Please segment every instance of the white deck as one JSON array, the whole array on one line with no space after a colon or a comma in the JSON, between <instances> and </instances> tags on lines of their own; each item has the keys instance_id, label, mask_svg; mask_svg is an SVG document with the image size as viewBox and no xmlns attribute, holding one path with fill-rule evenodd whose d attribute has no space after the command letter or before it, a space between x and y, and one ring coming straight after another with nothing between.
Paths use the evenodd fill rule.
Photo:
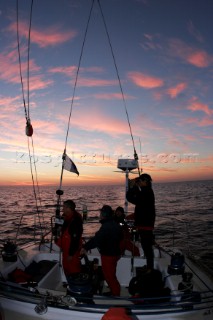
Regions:
<instances>
[{"instance_id":1,"label":"white deck","mask_svg":"<svg viewBox=\"0 0 213 320\"><path fill-rule=\"evenodd\" d=\"M170 308L166 308L150 307L143 308L126 298L130 297L128 290L128 286L130 281L136 274L137 267L145 266L146 262L141 251L141 257L134 257L134 260L127 251L127 255L121 257L117 266L117 276L122 288L121 293L122 297L118 299L114 299L95 295L93 298L95 305L74 305L72 298L67 295L66 278L63 272L60 261L60 253L57 246L53 246L53 250L50 254L48 245L43 245L38 251L39 247L34 245L19 251L19 259L15 262L5 262L0 260L1 275L6 279L8 274L16 268L24 270L24 266L28 265L33 261L38 262L42 260L56 261L53 267L41 278L34 289L32 289L49 298L38 298L34 304L30 294L25 298L25 302L21 296L12 292L8 292L8 296L1 293L0 300L0 306L2 314L2 319L7 320L13 319L18 320L50 319L49 320L57 319L64 320L69 318L82 320L95 319L100 319L110 306L126 306L133 307L132 311L138 319L144 320L165 319L173 320L182 319L208 320L212 319L213 311L213 302L208 303L207 309L196 310L185 310L177 305ZM158 249L155 249L155 269L160 270L164 279L165 277L165 286L171 288L171 303L179 303L181 300L181 293L177 288L182 279L182 275L169 275L167 271L170 260L168 255ZM208 291L204 283L208 284L208 288L213 289L213 285L210 279L198 268L186 260L185 271L190 272L195 271L193 278L193 291ZM43 315L36 314L35 308L41 303L49 305ZM99 258L99 264L101 265L100 257L97 250L92 250L88 257L91 261L95 258ZM59 303L60 308L55 307L51 307L51 303L47 303L47 300L52 302ZM103 291L107 290L106 285ZM102 306L97 306L101 303Z\"/></svg>"}]
</instances>

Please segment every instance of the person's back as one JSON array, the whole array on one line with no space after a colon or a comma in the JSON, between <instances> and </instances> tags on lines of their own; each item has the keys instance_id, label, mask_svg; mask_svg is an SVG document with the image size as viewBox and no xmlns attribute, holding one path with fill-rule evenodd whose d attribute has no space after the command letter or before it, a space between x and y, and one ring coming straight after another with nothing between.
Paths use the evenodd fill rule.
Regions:
<instances>
[{"instance_id":1,"label":"person's back","mask_svg":"<svg viewBox=\"0 0 213 320\"><path fill-rule=\"evenodd\" d=\"M121 254L120 249L120 242L122 238L122 229L119 224L115 222L113 218L109 218L101 221L102 225L98 232L97 230L96 236L97 246L99 248L100 254L106 255L109 256L118 256Z\"/></svg>"},{"instance_id":2,"label":"person's back","mask_svg":"<svg viewBox=\"0 0 213 320\"><path fill-rule=\"evenodd\" d=\"M116 274L117 261L119 260L120 256L120 242L122 238L122 230L118 223L114 221L113 216L113 212L111 207L105 204L100 211L100 221L101 225L100 229L96 232L94 237L90 239L87 243L84 244L81 253L84 254L89 250L94 248L98 248L101 256L102 270L106 281L109 286L110 290L110 294L116 296L120 296L120 285L117 279Z\"/></svg>"}]
</instances>

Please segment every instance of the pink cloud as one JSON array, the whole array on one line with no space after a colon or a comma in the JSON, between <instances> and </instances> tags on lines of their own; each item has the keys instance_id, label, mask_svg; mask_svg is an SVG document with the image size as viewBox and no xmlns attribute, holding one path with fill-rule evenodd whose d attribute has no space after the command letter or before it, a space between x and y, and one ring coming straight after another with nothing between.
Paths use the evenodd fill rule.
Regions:
<instances>
[{"instance_id":1,"label":"pink cloud","mask_svg":"<svg viewBox=\"0 0 213 320\"><path fill-rule=\"evenodd\" d=\"M199 68L204 68L209 66L212 65L213 61L213 56L211 56L206 52L203 50L197 49L186 44L182 41L178 39L173 39L169 41L169 43L170 51L173 56L178 57L186 62Z\"/></svg>"},{"instance_id":2,"label":"pink cloud","mask_svg":"<svg viewBox=\"0 0 213 320\"><path fill-rule=\"evenodd\" d=\"M213 125L213 119L208 118L204 118L200 121L199 122L198 126L203 127L209 126Z\"/></svg>"},{"instance_id":3,"label":"pink cloud","mask_svg":"<svg viewBox=\"0 0 213 320\"><path fill-rule=\"evenodd\" d=\"M77 111L76 109L75 113L75 117L73 119L72 117L71 125L73 125L78 128L87 131L97 131L106 133L110 135L124 134L128 134L129 130L128 126L126 122L116 118L112 117L105 113L103 113L98 109L94 108L90 108L90 112L82 114L81 110ZM58 115L58 119L62 121L67 122L67 118L62 115ZM92 122L92 127L91 125Z\"/></svg>"},{"instance_id":4,"label":"pink cloud","mask_svg":"<svg viewBox=\"0 0 213 320\"><path fill-rule=\"evenodd\" d=\"M197 98L193 98L190 104L187 108L189 110L193 111L193 112L197 111L201 111L210 116L211 115L213 114L213 110L209 108L210 107L206 104L202 103L197 100Z\"/></svg>"},{"instance_id":5,"label":"pink cloud","mask_svg":"<svg viewBox=\"0 0 213 320\"><path fill-rule=\"evenodd\" d=\"M17 61L17 59L15 63L10 57L12 56L9 54L0 54L1 68L0 79L5 80L9 82L17 83L19 78L19 82L20 82L19 71L19 66ZM23 67L22 71L26 73L27 67L26 63L23 63ZM16 60L18 57L16 52L16 54Z\"/></svg>"},{"instance_id":6,"label":"pink cloud","mask_svg":"<svg viewBox=\"0 0 213 320\"><path fill-rule=\"evenodd\" d=\"M162 49L162 44L159 42L158 41L160 36L158 35L160 34L143 34L144 38L140 45L141 45L142 48L147 51L150 50L155 50Z\"/></svg>"},{"instance_id":7,"label":"pink cloud","mask_svg":"<svg viewBox=\"0 0 213 320\"><path fill-rule=\"evenodd\" d=\"M34 76L30 77L30 90L38 90L46 88L53 84L53 81L51 80L43 80L40 75L38 76Z\"/></svg>"},{"instance_id":8,"label":"pink cloud","mask_svg":"<svg viewBox=\"0 0 213 320\"><path fill-rule=\"evenodd\" d=\"M200 51L195 52L190 54L188 54L187 59L188 62L193 65L200 68L204 67L208 67L213 61L212 56L210 59L210 56L205 52L200 50Z\"/></svg>"},{"instance_id":9,"label":"pink cloud","mask_svg":"<svg viewBox=\"0 0 213 320\"><path fill-rule=\"evenodd\" d=\"M20 102L20 98L19 96L13 97L0 96L0 106L6 109L8 113L10 110L10 112L16 110L17 108L17 104L16 106L17 101L18 103ZM0 116L2 116L2 111L3 111L1 107L1 114Z\"/></svg>"},{"instance_id":10,"label":"pink cloud","mask_svg":"<svg viewBox=\"0 0 213 320\"><path fill-rule=\"evenodd\" d=\"M66 75L68 77L73 77L75 76L77 71L77 67L75 66L61 66L57 67L51 68L48 70L50 73L60 73ZM103 73L103 68L97 67L91 67L89 68L80 68L80 73L84 72L85 73L92 73L90 72L97 73Z\"/></svg>"},{"instance_id":11,"label":"pink cloud","mask_svg":"<svg viewBox=\"0 0 213 320\"><path fill-rule=\"evenodd\" d=\"M106 93L102 93L100 94L95 94L94 97L98 99L107 100L122 100L122 97L121 93L112 93L104 94ZM134 97L128 95L124 95L124 98L127 99L134 99Z\"/></svg>"},{"instance_id":12,"label":"pink cloud","mask_svg":"<svg viewBox=\"0 0 213 320\"><path fill-rule=\"evenodd\" d=\"M8 105L5 105L5 107L1 113L0 120L0 125L2 129L3 127L1 138L0 136L1 144L5 146L2 147L2 151L15 152L27 152L27 138L25 132L25 123L24 110L22 114L22 107L18 106L13 108L14 101L8 99ZM51 152L51 154L59 154L63 147L61 142L58 138L61 133L64 134L64 127L59 125L58 120L56 122L52 121L40 121L32 119L32 123L34 131L33 137L34 141L35 148L35 152L45 154ZM15 112L11 112L12 109Z\"/></svg>"},{"instance_id":13,"label":"pink cloud","mask_svg":"<svg viewBox=\"0 0 213 320\"><path fill-rule=\"evenodd\" d=\"M135 84L140 87L142 87L146 89L151 89L163 86L164 82L162 79L148 75L143 73L137 72L129 72L128 74L128 78Z\"/></svg>"},{"instance_id":14,"label":"pink cloud","mask_svg":"<svg viewBox=\"0 0 213 320\"><path fill-rule=\"evenodd\" d=\"M184 135L184 140L191 141L195 141L198 139L194 136L190 135Z\"/></svg>"},{"instance_id":15,"label":"pink cloud","mask_svg":"<svg viewBox=\"0 0 213 320\"><path fill-rule=\"evenodd\" d=\"M190 20L188 24L188 30L191 35L198 41L202 43L203 42L204 42L203 36L201 34L197 28L196 30L196 28L191 20Z\"/></svg>"},{"instance_id":16,"label":"pink cloud","mask_svg":"<svg viewBox=\"0 0 213 320\"><path fill-rule=\"evenodd\" d=\"M78 78L78 86L89 87L101 87L118 85L118 81L116 80L110 80L93 78L80 76ZM54 73L60 73L66 75L66 76L71 78L74 79L76 75L76 68L75 66L71 66L69 67L57 67L49 69L49 72ZM98 73L102 72L102 69L94 67L87 69L84 68L79 71L83 72L98 72Z\"/></svg>"},{"instance_id":17,"label":"pink cloud","mask_svg":"<svg viewBox=\"0 0 213 320\"><path fill-rule=\"evenodd\" d=\"M69 77L73 77L76 73L77 68L74 66L71 66L67 67L58 67L50 68L48 71L51 73L59 73L64 74Z\"/></svg>"},{"instance_id":18,"label":"pink cloud","mask_svg":"<svg viewBox=\"0 0 213 320\"><path fill-rule=\"evenodd\" d=\"M176 98L179 94L187 88L187 84L185 83L180 83L178 84L174 87L168 89L167 91L168 95L172 98Z\"/></svg>"},{"instance_id":19,"label":"pink cloud","mask_svg":"<svg viewBox=\"0 0 213 320\"><path fill-rule=\"evenodd\" d=\"M49 135L50 134L54 134L63 133L63 131L61 127L59 126L57 122L52 122L48 121L48 122L44 120L37 120L35 121L34 122L34 126L36 129L37 130L38 128L38 132L43 134L44 132Z\"/></svg>"},{"instance_id":20,"label":"pink cloud","mask_svg":"<svg viewBox=\"0 0 213 320\"><path fill-rule=\"evenodd\" d=\"M173 147L185 147L185 142L182 141L175 138L171 138L173 139L169 139L168 143Z\"/></svg>"},{"instance_id":21,"label":"pink cloud","mask_svg":"<svg viewBox=\"0 0 213 320\"><path fill-rule=\"evenodd\" d=\"M198 118L188 117L189 118L184 118L183 122L189 124L196 124L196 126L199 122L199 119Z\"/></svg>"},{"instance_id":22,"label":"pink cloud","mask_svg":"<svg viewBox=\"0 0 213 320\"><path fill-rule=\"evenodd\" d=\"M93 72L96 73L103 73L103 68L97 67L92 67L88 68L80 68L80 74L78 78L78 86L89 87L101 87L118 85L118 81L116 80L111 80L101 79L95 78L85 77L81 75L83 73L85 74ZM72 78L72 84L74 80L76 75L77 67L75 66L67 66L69 67L63 66L58 66L60 67L50 68L48 71L52 73L60 73L65 75L70 78ZM120 99L119 98L119 97L114 96L114 98ZM107 98L107 96L104 97Z\"/></svg>"},{"instance_id":23,"label":"pink cloud","mask_svg":"<svg viewBox=\"0 0 213 320\"><path fill-rule=\"evenodd\" d=\"M46 28L42 30L35 29L35 27L32 28L31 33L31 41L32 43L36 43L39 47L44 48L44 47L53 46L64 43L65 42L75 37L77 33L76 31L72 31L66 32L59 31L59 26L55 26L53 27ZM28 39L29 27L27 23L25 22L19 22L19 36L23 36L27 39ZM16 33L17 28L16 23L12 23L9 27L8 30L14 33Z\"/></svg>"},{"instance_id":24,"label":"pink cloud","mask_svg":"<svg viewBox=\"0 0 213 320\"><path fill-rule=\"evenodd\" d=\"M213 142L213 135L203 135L202 138L205 139L212 140ZM213 159L213 156L212 157Z\"/></svg>"},{"instance_id":25,"label":"pink cloud","mask_svg":"<svg viewBox=\"0 0 213 320\"><path fill-rule=\"evenodd\" d=\"M177 57L187 63L199 68L205 68L213 64L213 56L209 54L204 50L194 47L190 46L181 40L176 38L174 39L169 39L168 42L169 54L174 57ZM157 50L155 49L163 50L161 37L157 33L156 35L144 34L145 39L141 45L144 50ZM196 30L192 23L189 26L189 31L199 42L203 42L203 39L199 32Z\"/></svg>"},{"instance_id":26,"label":"pink cloud","mask_svg":"<svg viewBox=\"0 0 213 320\"><path fill-rule=\"evenodd\" d=\"M20 83L21 86L20 74L19 65L17 59L18 61L18 56L17 52L13 51L4 54L0 54L1 68L0 79L7 82L12 83ZM34 60L30 60L29 66L30 70L30 89L33 90L37 90L46 88L52 84L54 82L51 80L44 80L44 79L42 74L35 75L35 72L36 73L40 72L41 68L37 66ZM22 77L24 85L25 91L27 88L27 82L26 78L27 74L27 70L28 66L26 61L22 62L21 66L22 70Z\"/></svg>"},{"instance_id":27,"label":"pink cloud","mask_svg":"<svg viewBox=\"0 0 213 320\"><path fill-rule=\"evenodd\" d=\"M199 119L201 118L186 118L184 121L185 123L190 124L194 124L198 127L204 127L213 125L213 119L207 118Z\"/></svg>"},{"instance_id":28,"label":"pink cloud","mask_svg":"<svg viewBox=\"0 0 213 320\"><path fill-rule=\"evenodd\" d=\"M80 86L87 87L99 87L103 86L103 87L107 86L111 86L118 85L118 82L115 80L95 79L97 78L87 78L79 77L78 81L78 85Z\"/></svg>"},{"instance_id":29,"label":"pink cloud","mask_svg":"<svg viewBox=\"0 0 213 320\"><path fill-rule=\"evenodd\" d=\"M89 73L87 72L98 73L103 73L104 71L105 70L101 67L91 66L93 67L83 68L81 66L80 71L80 72L84 71L82 72L86 72Z\"/></svg>"},{"instance_id":30,"label":"pink cloud","mask_svg":"<svg viewBox=\"0 0 213 320\"><path fill-rule=\"evenodd\" d=\"M161 92L154 92L153 95L154 99L158 101L160 101L162 99L163 95L163 93Z\"/></svg>"}]
</instances>

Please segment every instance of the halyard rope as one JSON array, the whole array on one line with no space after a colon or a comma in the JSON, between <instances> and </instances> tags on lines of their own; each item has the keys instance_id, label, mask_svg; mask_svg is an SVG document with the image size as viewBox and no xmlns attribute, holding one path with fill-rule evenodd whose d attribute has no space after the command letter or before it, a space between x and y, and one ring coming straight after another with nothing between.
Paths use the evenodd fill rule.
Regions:
<instances>
[{"instance_id":1,"label":"halyard rope","mask_svg":"<svg viewBox=\"0 0 213 320\"><path fill-rule=\"evenodd\" d=\"M106 22L100 2L100 0L97 0L98 5L100 10L106 33L110 48L118 80L122 98L124 106L131 137L133 146L134 154L134 159L138 161L138 156L136 150L133 135L131 126L129 116L125 99L122 86L115 57L111 41ZM95 0L92 0L92 2L87 22L85 31L82 45L76 74L74 86L73 93L71 101L70 110L68 121L66 136L65 141L64 153L62 158L64 159L64 157L66 153L67 142L69 133L71 117L72 115L74 101L77 84L79 75L80 67L84 49L85 44L88 31L89 25L91 19L91 15L93 10ZM61 190L63 175L63 163L62 166L60 181L60 185L59 189ZM140 168L138 163L138 172L140 175ZM60 194L59 197L60 199Z\"/></svg>"},{"instance_id":2,"label":"halyard rope","mask_svg":"<svg viewBox=\"0 0 213 320\"><path fill-rule=\"evenodd\" d=\"M20 78L22 91L22 95L24 108L24 112L27 124L30 123L30 47L32 19L33 5L33 0L31 0L30 17L28 36L27 57L27 108L26 106L26 102L24 90L24 86L22 72L21 54L20 50L19 27L19 0L16 1L17 27L17 47L18 51L19 67ZM40 211L38 207L38 201L41 203L40 193L38 181L36 164L35 157L35 153L33 140L32 136L28 137L28 151L30 164L30 168L33 187L33 192L36 204L36 209L38 216L39 220L39 224L42 232L42 227L41 222ZM30 143L29 141L31 138L32 152L31 151ZM37 197L37 193L35 185L36 184L38 192L39 195ZM33 167L34 166L35 177L34 179ZM45 226L44 222L43 225Z\"/></svg>"}]
</instances>

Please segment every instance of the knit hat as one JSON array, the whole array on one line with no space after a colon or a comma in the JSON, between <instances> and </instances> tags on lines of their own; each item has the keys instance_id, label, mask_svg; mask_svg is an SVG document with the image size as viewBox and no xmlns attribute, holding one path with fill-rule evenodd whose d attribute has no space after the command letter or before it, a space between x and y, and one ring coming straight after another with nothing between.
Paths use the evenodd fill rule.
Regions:
<instances>
[{"instance_id":1,"label":"knit hat","mask_svg":"<svg viewBox=\"0 0 213 320\"><path fill-rule=\"evenodd\" d=\"M101 215L104 217L111 217L113 215L113 211L111 207L112 206L106 205L105 205L99 210L101 211Z\"/></svg>"},{"instance_id":2,"label":"knit hat","mask_svg":"<svg viewBox=\"0 0 213 320\"><path fill-rule=\"evenodd\" d=\"M143 173L145 174L141 174L139 177L140 180L144 181L151 182L152 180L151 176L149 174Z\"/></svg>"}]
</instances>

